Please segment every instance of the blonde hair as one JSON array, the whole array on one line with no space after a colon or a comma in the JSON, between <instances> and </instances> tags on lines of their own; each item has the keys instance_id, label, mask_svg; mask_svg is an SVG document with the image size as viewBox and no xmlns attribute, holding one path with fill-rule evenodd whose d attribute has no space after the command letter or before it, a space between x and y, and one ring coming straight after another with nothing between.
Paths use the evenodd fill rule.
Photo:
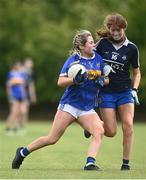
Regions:
<instances>
[{"instance_id":1,"label":"blonde hair","mask_svg":"<svg viewBox=\"0 0 146 180\"><path fill-rule=\"evenodd\" d=\"M86 30L80 30L79 32L78 30L73 39L73 40L72 44L73 42L73 49L71 50L71 54L79 54L80 56L80 46L84 46L85 45L87 41L87 37L90 36L92 36L90 31Z\"/></svg>"}]
</instances>

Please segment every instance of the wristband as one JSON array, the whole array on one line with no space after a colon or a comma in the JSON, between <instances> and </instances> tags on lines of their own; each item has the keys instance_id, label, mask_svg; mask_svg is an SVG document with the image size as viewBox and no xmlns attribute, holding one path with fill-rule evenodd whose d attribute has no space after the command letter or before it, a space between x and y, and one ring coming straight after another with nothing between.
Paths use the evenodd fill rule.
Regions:
<instances>
[{"instance_id":1,"label":"wristband","mask_svg":"<svg viewBox=\"0 0 146 180\"><path fill-rule=\"evenodd\" d=\"M105 81L106 79L110 79L109 78L108 76L104 76Z\"/></svg>"},{"instance_id":2,"label":"wristband","mask_svg":"<svg viewBox=\"0 0 146 180\"><path fill-rule=\"evenodd\" d=\"M138 92L138 89L134 88L131 89L135 91Z\"/></svg>"}]
</instances>

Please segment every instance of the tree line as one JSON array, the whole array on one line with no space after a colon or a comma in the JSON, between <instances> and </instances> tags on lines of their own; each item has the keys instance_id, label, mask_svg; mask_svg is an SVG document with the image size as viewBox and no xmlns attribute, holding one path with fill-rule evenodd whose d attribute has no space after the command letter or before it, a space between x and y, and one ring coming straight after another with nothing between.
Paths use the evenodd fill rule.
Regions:
<instances>
[{"instance_id":1,"label":"tree line","mask_svg":"<svg viewBox=\"0 0 146 180\"><path fill-rule=\"evenodd\" d=\"M35 79L38 98L38 103L57 102L61 95L63 90L57 87L56 83L60 69L69 54L69 51L72 47L72 39L76 31L80 29L89 29L93 34L95 36L96 29L102 25L104 17L109 13L114 12L119 12L127 18L128 24L127 35L129 40L130 40L138 45L140 52L140 60L142 72L142 77L145 77L146 71L146 62L144 59L146 53L145 49L146 45L146 40L145 31L146 33L145 15L146 3L142 0L137 1L135 0L120 1L114 0L90 0L92 1L84 0L41 0L0 0L0 59L0 72L1 76L0 81L0 98L2 103L6 103L6 90L5 86L7 73L15 61L22 60L27 57L32 57L35 64ZM143 90L146 89L146 79L142 78L139 94L142 104L146 103L146 95Z\"/></svg>"}]
</instances>

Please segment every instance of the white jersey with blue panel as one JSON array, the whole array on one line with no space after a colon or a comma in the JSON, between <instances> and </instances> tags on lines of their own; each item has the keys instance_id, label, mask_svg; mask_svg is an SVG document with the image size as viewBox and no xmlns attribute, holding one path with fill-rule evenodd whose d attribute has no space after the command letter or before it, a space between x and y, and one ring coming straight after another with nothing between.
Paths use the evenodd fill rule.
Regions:
<instances>
[{"instance_id":1,"label":"white jersey with blue panel","mask_svg":"<svg viewBox=\"0 0 146 180\"><path fill-rule=\"evenodd\" d=\"M131 88L130 68L131 65L134 68L138 68L139 66L139 52L137 46L126 38L124 42L121 46L117 48L108 38L102 38L96 45L96 49L97 53L101 55L105 63L110 65L116 73L110 73L110 81L109 85L105 86L104 85L103 91L110 92L120 92L128 90Z\"/></svg>"},{"instance_id":2,"label":"white jersey with blue panel","mask_svg":"<svg viewBox=\"0 0 146 180\"><path fill-rule=\"evenodd\" d=\"M95 99L98 89L97 85L95 81L96 80L91 80L87 79L82 85L72 85L66 88L66 89L60 101L60 104L68 104L78 109L87 111L93 109L95 105ZM60 73L60 76L67 76L67 74L68 70L72 63L78 61L78 63L83 65L85 66L87 70L99 70L103 71L103 62L102 57L95 52L91 58L82 57L77 54L71 55L66 61Z\"/></svg>"}]
</instances>

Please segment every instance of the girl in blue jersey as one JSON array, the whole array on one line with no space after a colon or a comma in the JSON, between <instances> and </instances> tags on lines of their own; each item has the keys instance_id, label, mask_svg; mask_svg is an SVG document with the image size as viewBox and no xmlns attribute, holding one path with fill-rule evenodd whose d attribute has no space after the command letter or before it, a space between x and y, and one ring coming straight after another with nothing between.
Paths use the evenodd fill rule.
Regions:
<instances>
[{"instance_id":1,"label":"girl in blue jersey","mask_svg":"<svg viewBox=\"0 0 146 180\"><path fill-rule=\"evenodd\" d=\"M129 162L131 149L133 140L133 127L134 107L134 103L139 104L137 93L141 77L139 65L139 54L137 46L133 43L128 40L126 36L125 31L127 27L127 22L125 18L119 14L115 13L108 15L105 19L104 24L106 29L103 31L99 30L97 33L99 37L102 37L97 44L96 47L97 52L102 56L105 63L111 66L115 73L110 73L109 78L110 83L102 89L99 98L99 106L102 120L104 121L104 125L105 135L109 137L115 136L117 128L116 117L116 109L117 109L122 123L123 137L123 160L121 170L130 170ZM130 67L132 67L133 77L131 81L130 74Z\"/></svg>"},{"instance_id":2,"label":"girl in blue jersey","mask_svg":"<svg viewBox=\"0 0 146 180\"><path fill-rule=\"evenodd\" d=\"M87 161L84 170L99 170L99 167L95 165L95 159L99 149L102 139L104 132L102 122L96 112L94 111L95 99L98 88L98 78L91 78L91 79L87 77L87 73L81 74L81 71L78 72L76 76L73 80L67 77L67 73L70 66L74 63L79 63L85 66L87 70L101 70L102 72L103 66L103 62L101 57L97 53L93 51L95 47L94 41L92 36L90 32L85 30L82 30L77 33L74 38L73 43L73 53L66 61L63 67L59 76L58 82L58 86L62 87L66 87L66 89L59 103L59 104L50 133L46 136L41 137L34 141L25 148L21 147L17 149L15 157L12 163L12 168L17 169L19 168L24 158L30 153L45 146L51 145L56 143L60 138L63 134L66 128L72 123L76 121L84 128L88 130L93 136L92 140L89 147L87 155Z\"/></svg>"},{"instance_id":3,"label":"girl in blue jersey","mask_svg":"<svg viewBox=\"0 0 146 180\"><path fill-rule=\"evenodd\" d=\"M26 110L27 96L26 98L25 82L25 75L22 71L22 64L19 62L18 62L14 64L12 70L8 73L7 82L7 91L10 104L10 113L7 119L6 131L8 135L14 134L15 133L19 130L21 121L21 118L22 120Z\"/></svg>"}]
</instances>

